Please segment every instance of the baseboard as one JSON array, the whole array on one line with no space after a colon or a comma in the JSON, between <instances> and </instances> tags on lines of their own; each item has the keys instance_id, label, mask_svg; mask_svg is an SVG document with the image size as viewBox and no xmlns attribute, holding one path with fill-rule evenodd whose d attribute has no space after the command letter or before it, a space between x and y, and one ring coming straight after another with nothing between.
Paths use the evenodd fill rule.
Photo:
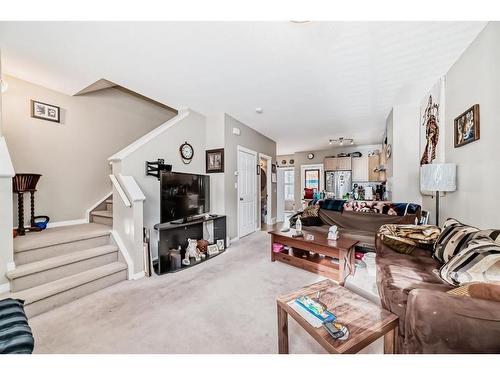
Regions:
<instances>
[{"instance_id":1,"label":"baseboard","mask_svg":"<svg viewBox=\"0 0 500 375\"><path fill-rule=\"evenodd\" d=\"M235 238L230 238L230 241L229 239L230 244L235 243L233 242L237 242L239 241L239 237L233 237Z\"/></svg>"},{"instance_id":2,"label":"baseboard","mask_svg":"<svg viewBox=\"0 0 500 375\"><path fill-rule=\"evenodd\" d=\"M137 280L145 277L145 273L146 272L143 271L139 272L135 274L133 274L131 279L133 280Z\"/></svg>"},{"instance_id":3,"label":"baseboard","mask_svg":"<svg viewBox=\"0 0 500 375\"><path fill-rule=\"evenodd\" d=\"M52 228L66 226L72 225L87 224L89 220L85 219L78 219L76 220L72 220L48 223L47 228Z\"/></svg>"},{"instance_id":4,"label":"baseboard","mask_svg":"<svg viewBox=\"0 0 500 375\"><path fill-rule=\"evenodd\" d=\"M10 292L10 283L3 283L5 284L0 284L0 293L6 293Z\"/></svg>"}]
</instances>

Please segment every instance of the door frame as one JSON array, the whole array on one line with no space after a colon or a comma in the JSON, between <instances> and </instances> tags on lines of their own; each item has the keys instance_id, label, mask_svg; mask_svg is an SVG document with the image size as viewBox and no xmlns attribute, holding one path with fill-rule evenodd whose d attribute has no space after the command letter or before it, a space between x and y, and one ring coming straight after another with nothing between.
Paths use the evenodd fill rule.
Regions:
<instances>
[{"instance_id":1,"label":"door frame","mask_svg":"<svg viewBox=\"0 0 500 375\"><path fill-rule=\"evenodd\" d=\"M266 218L266 225L272 225L272 165L272 157L265 154L259 153L258 158L258 164L260 169L260 159L267 159L267 164L266 173L268 177L268 182L266 186L267 194L267 200L268 214ZM258 182L259 189L258 190L258 221L257 230L261 230L261 198L260 179ZM261 175L258 176L261 178Z\"/></svg>"},{"instance_id":2,"label":"door frame","mask_svg":"<svg viewBox=\"0 0 500 375\"><path fill-rule=\"evenodd\" d=\"M304 174L306 170L312 170L319 169L319 173L320 179L319 190L324 192L325 188L325 181L324 164L303 164L300 168L301 189L300 194L300 200L301 202L304 198L303 197L305 185L305 176Z\"/></svg>"},{"instance_id":3,"label":"door frame","mask_svg":"<svg viewBox=\"0 0 500 375\"><path fill-rule=\"evenodd\" d=\"M240 145L237 145L237 186L236 203L237 213L236 217L237 225L237 235L239 240L241 238L240 231L240 208L239 204L240 200L240 192L239 173L240 169L239 156L240 151L242 151L251 154L255 157L255 169L254 172L257 177L256 170L258 163L258 154L256 151L252 150ZM255 219L254 224L254 233L257 229L257 212L254 212ZM255 195L256 205L257 207L257 183L254 188L256 189ZM260 222L260 216L259 218L259 224ZM256 177L256 182L261 182L257 181ZM252 232L247 235L252 233Z\"/></svg>"},{"instance_id":4,"label":"door frame","mask_svg":"<svg viewBox=\"0 0 500 375\"><path fill-rule=\"evenodd\" d=\"M281 167L277 168L278 173L277 180L277 210L276 221L281 222L281 218L285 219L285 203L284 184L285 186L284 175L285 171L295 171L295 167ZM280 214L280 203L278 198L280 198L280 191L283 191L281 206L282 204L282 211ZM296 183L295 172L294 174L293 188L294 192L294 203L295 201L295 193ZM280 173L282 174L282 178L280 180Z\"/></svg>"}]
</instances>

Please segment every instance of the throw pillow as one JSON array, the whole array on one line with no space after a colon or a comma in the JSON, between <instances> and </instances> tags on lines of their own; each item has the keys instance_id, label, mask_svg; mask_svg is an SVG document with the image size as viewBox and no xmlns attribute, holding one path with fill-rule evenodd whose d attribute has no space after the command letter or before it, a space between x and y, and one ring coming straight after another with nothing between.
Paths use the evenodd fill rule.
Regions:
<instances>
[{"instance_id":1,"label":"throw pillow","mask_svg":"<svg viewBox=\"0 0 500 375\"><path fill-rule=\"evenodd\" d=\"M323 209L330 210L340 212L342 213L343 211L345 200L331 199L325 199L325 200L319 202L321 209Z\"/></svg>"},{"instance_id":2,"label":"throw pillow","mask_svg":"<svg viewBox=\"0 0 500 375\"><path fill-rule=\"evenodd\" d=\"M433 257L443 263L448 262L453 256L461 251L467 246L468 242L479 229L461 223L454 219L450 218L445 221L441 233L434 246L434 250Z\"/></svg>"},{"instance_id":3,"label":"throw pillow","mask_svg":"<svg viewBox=\"0 0 500 375\"><path fill-rule=\"evenodd\" d=\"M319 206L318 205L315 205L311 206L307 206L302 213L301 218L316 217L318 217Z\"/></svg>"},{"instance_id":4,"label":"throw pillow","mask_svg":"<svg viewBox=\"0 0 500 375\"><path fill-rule=\"evenodd\" d=\"M392 249L400 253L406 254L410 254L417 248L425 248L432 249L432 246L439 236L440 232L439 228L435 226L403 225L386 224L381 226L376 235L388 246Z\"/></svg>"},{"instance_id":5,"label":"throw pillow","mask_svg":"<svg viewBox=\"0 0 500 375\"><path fill-rule=\"evenodd\" d=\"M444 265L440 270L440 275L443 280L452 285L460 285L472 282L500 282L500 244L495 243L491 238L478 238L469 241L467 245Z\"/></svg>"},{"instance_id":6,"label":"throw pillow","mask_svg":"<svg viewBox=\"0 0 500 375\"><path fill-rule=\"evenodd\" d=\"M457 296L463 296L482 299L495 301L500 303L500 283L481 283L469 283L450 290L445 293Z\"/></svg>"}]
</instances>

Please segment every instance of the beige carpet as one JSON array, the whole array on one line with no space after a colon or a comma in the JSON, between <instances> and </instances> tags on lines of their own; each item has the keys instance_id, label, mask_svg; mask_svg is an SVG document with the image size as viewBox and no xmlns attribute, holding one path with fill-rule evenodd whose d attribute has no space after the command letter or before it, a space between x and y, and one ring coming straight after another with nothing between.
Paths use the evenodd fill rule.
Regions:
<instances>
[{"instance_id":1,"label":"beige carpet","mask_svg":"<svg viewBox=\"0 0 500 375\"><path fill-rule=\"evenodd\" d=\"M35 353L277 353L276 296L283 293L320 280L317 275L277 262L270 262L269 245L269 235L264 232L256 232L230 247L224 254L205 263L179 273L123 282L31 319L30 323L36 340ZM323 349L290 319L290 353L324 353ZM383 348L381 339L366 348L365 353L381 353Z\"/></svg>"}]
</instances>

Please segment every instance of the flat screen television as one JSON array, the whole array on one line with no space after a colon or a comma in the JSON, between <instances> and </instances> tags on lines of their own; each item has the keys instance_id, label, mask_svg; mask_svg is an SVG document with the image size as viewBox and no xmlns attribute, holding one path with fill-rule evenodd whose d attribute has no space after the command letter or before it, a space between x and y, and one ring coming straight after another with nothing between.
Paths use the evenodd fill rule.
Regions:
<instances>
[{"instance_id":1,"label":"flat screen television","mask_svg":"<svg viewBox=\"0 0 500 375\"><path fill-rule=\"evenodd\" d=\"M180 220L186 221L191 217L204 214L210 212L210 183L209 176L193 174L173 172L162 172L160 185L161 187L161 201L160 205L161 213L161 221L162 223Z\"/></svg>"}]
</instances>

